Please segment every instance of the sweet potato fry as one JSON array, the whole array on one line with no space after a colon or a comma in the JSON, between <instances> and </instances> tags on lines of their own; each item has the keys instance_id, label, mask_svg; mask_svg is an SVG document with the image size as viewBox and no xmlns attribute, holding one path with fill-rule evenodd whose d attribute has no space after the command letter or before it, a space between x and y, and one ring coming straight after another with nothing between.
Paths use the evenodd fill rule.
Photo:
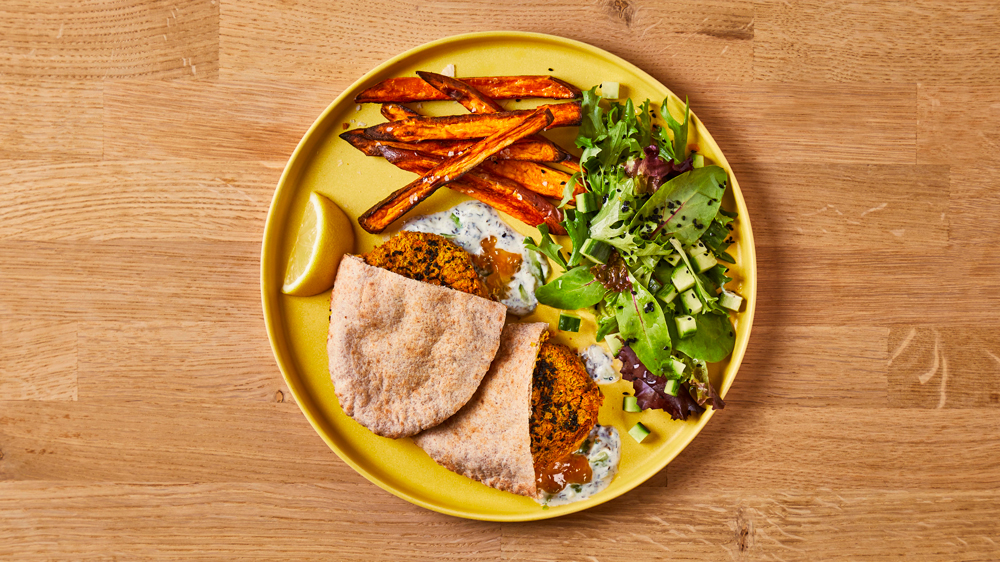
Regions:
<instances>
[{"instance_id":1,"label":"sweet potato fry","mask_svg":"<svg viewBox=\"0 0 1000 562\"><path fill-rule=\"evenodd\" d=\"M380 156L377 145L384 145L405 150L413 150L444 157L451 157L460 154L476 143L471 140L436 140L408 143L389 141L375 141L365 136L363 129L355 129L340 134L342 138L369 156ZM573 157L557 146L550 143L534 141L529 138L520 140L495 154L494 158L501 160L510 160L560 163L569 162Z\"/></svg>"},{"instance_id":2,"label":"sweet potato fry","mask_svg":"<svg viewBox=\"0 0 1000 562\"><path fill-rule=\"evenodd\" d=\"M450 98L456 101L472 113L497 113L505 111L498 103L475 88L454 78L430 72L416 71L419 77Z\"/></svg>"},{"instance_id":3,"label":"sweet potato fry","mask_svg":"<svg viewBox=\"0 0 1000 562\"><path fill-rule=\"evenodd\" d=\"M497 102L465 83L450 77L433 73L418 71L418 75L427 82L459 103L472 113L497 113L505 111ZM540 135L535 135L526 140L533 140L550 145L552 150L566 153L565 161L574 158L553 142ZM536 159L524 159L530 160L541 161Z\"/></svg>"},{"instance_id":4,"label":"sweet potato fry","mask_svg":"<svg viewBox=\"0 0 1000 562\"><path fill-rule=\"evenodd\" d=\"M421 114L403 105L394 103L386 103L381 105L380 113L389 121L394 121L416 117L420 117Z\"/></svg>"},{"instance_id":5,"label":"sweet potato fry","mask_svg":"<svg viewBox=\"0 0 1000 562\"><path fill-rule=\"evenodd\" d=\"M369 233L379 233L404 214L447 182L455 180L497 152L526 136L536 133L552 123L554 118L550 110L543 108L539 108L478 142L462 154L444 161L413 182L397 190L371 208L359 217L358 222ZM393 122L388 125L417 120L412 119L401 122Z\"/></svg>"},{"instance_id":6,"label":"sweet potato fry","mask_svg":"<svg viewBox=\"0 0 1000 562\"><path fill-rule=\"evenodd\" d=\"M562 219L562 212L549 201L515 182L477 168L471 171L458 180L446 185L451 189L474 198L529 225L536 226L546 223L554 234L564 234L565 230L560 223ZM442 161L441 158L411 150L406 150L383 145L377 148L387 160L402 169L419 174L424 174Z\"/></svg>"},{"instance_id":7,"label":"sweet potato fry","mask_svg":"<svg viewBox=\"0 0 1000 562\"><path fill-rule=\"evenodd\" d=\"M556 198L562 198L564 187L571 178L571 174L532 162L527 162L500 160L494 161L488 160L480 164L480 168L494 174L517 182L531 190L544 196ZM574 188L575 193L583 192L583 186L578 183Z\"/></svg>"},{"instance_id":8,"label":"sweet potato fry","mask_svg":"<svg viewBox=\"0 0 1000 562\"><path fill-rule=\"evenodd\" d=\"M380 124L365 129L365 135L374 140L411 142L444 139L472 139L486 137L509 129L529 115L538 110L549 110L554 117L549 127L579 125L582 118L581 108L579 102L539 106L536 110L522 110L489 114L476 114L436 117L418 117Z\"/></svg>"},{"instance_id":9,"label":"sweet potato fry","mask_svg":"<svg viewBox=\"0 0 1000 562\"><path fill-rule=\"evenodd\" d=\"M572 99L581 97L581 93L578 88L554 77L541 75L542 76L508 76L463 78L462 80L492 99L541 98ZM451 99L419 77L403 77L388 79L356 95L355 103L402 103L416 101L446 100Z\"/></svg>"}]
</instances>

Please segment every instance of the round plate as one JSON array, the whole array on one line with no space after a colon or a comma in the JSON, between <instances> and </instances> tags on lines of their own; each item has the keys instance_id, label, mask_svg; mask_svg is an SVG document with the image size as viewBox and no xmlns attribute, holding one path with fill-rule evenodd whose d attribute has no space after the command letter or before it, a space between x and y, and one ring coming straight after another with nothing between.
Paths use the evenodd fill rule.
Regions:
<instances>
[{"instance_id":1,"label":"round plate","mask_svg":"<svg viewBox=\"0 0 1000 562\"><path fill-rule=\"evenodd\" d=\"M625 415L620 408L623 391L631 391L631 384L624 381L601 387L606 399L599 416L600 424L616 426L622 437L622 458L617 477L607 489L584 501L545 509L531 499L496 490L442 468L408 439L393 440L376 436L342 413L329 376L326 349L330 292L304 299L280 293L285 268L310 192L317 191L332 199L354 218L390 192L410 182L414 177L379 158L366 157L337 136L345 130L383 122L377 103L358 107L352 100L358 92L388 77L413 76L418 69L438 72L453 63L459 76L520 75L552 75L585 89L607 80L621 83L624 95L640 102L648 97L656 105L670 95L676 116L682 116L680 100L649 75L615 55L577 41L534 33L493 32L462 35L435 41L400 54L367 73L331 103L300 141L281 176L268 214L262 249L261 280L264 317L274 355L294 398L319 435L347 463L376 485L419 506L455 516L494 521L521 521L554 517L586 509L627 492L658 472L692 440L713 415L712 409L687 422L672 421L660 410ZM728 191L723 207L739 212L733 237L738 241L730 250L738 263L731 268L732 283L747 300L745 311L736 315L737 341L731 359L712 366L712 380L723 396L731 385L747 346L755 303L755 252L746 207L735 177L716 143L693 113L689 144L696 144L706 157L728 170L732 189ZM443 188L411 212L409 216L444 210L465 198ZM579 348L594 342L594 322L588 322L580 334L553 333L556 340ZM453 102L422 103L418 109L428 114L465 113ZM356 252L366 252L384 238L368 234L355 224ZM562 146L572 148L576 127L546 133ZM639 445L626 432L639 420L653 432ZM541 306L526 320L556 321L557 311ZM520 233L538 238L538 231L504 215L504 219ZM544 100L511 101L502 103L508 109L537 105ZM384 234L389 235L398 230L398 223Z\"/></svg>"}]
</instances>

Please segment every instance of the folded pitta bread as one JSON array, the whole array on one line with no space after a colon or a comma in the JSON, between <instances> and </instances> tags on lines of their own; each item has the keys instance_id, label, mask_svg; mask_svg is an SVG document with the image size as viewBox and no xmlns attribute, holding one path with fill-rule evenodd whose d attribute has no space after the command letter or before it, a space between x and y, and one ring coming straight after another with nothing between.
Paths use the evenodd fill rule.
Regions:
<instances>
[{"instance_id":1,"label":"folded pitta bread","mask_svg":"<svg viewBox=\"0 0 1000 562\"><path fill-rule=\"evenodd\" d=\"M538 495L531 449L530 422L532 412L531 395L532 378L542 334L548 327L548 323L519 323L507 325L503 330L499 350L489 370L472 399L456 414L442 423L413 437L414 442L444 467L495 488L534 498Z\"/></svg>"},{"instance_id":2,"label":"folded pitta bread","mask_svg":"<svg viewBox=\"0 0 1000 562\"><path fill-rule=\"evenodd\" d=\"M339 402L345 413L378 435L393 438L409 436L440 423L457 412L475 393L497 352L506 312L503 304L459 291L410 279L389 271L368 265L354 256L345 256L340 265L332 293L330 324L327 345L330 373Z\"/></svg>"}]
</instances>

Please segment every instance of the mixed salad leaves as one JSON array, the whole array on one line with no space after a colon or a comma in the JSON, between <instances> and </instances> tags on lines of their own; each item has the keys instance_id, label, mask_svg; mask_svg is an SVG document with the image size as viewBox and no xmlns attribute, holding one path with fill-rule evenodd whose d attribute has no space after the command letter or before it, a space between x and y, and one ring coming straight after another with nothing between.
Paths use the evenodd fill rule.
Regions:
<instances>
[{"instance_id":1,"label":"mixed salad leaves","mask_svg":"<svg viewBox=\"0 0 1000 562\"><path fill-rule=\"evenodd\" d=\"M575 143L582 149L581 168L566 187L561 205L565 210L564 226L572 245L569 255L542 224L540 242L526 237L525 247L541 252L562 268L564 273L536 290L538 302L564 310L593 309L597 323L597 340L605 339L623 364L622 377L632 382L638 406L642 409L662 409L678 420L702 412L707 404L718 409L725 405L709 381L707 363L723 360L733 351L736 333L728 313L739 311L743 298L724 287L731 280L726 265L736 263L728 252L735 215L720 206L728 183L727 171L688 149L689 107L686 103L681 121L671 115L666 98L659 108L660 126L648 99L637 109L629 99L624 104L602 99L595 88L583 93L583 120ZM587 191L573 197L576 182L582 182Z\"/></svg>"}]
</instances>

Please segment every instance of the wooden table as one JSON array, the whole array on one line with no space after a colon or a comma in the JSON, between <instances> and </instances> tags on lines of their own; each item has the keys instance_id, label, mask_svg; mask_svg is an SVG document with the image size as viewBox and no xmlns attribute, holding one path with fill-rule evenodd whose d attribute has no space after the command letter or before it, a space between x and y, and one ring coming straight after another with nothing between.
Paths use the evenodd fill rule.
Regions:
<instances>
[{"instance_id":1,"label":"wooden table","mask_svg":"<svg viewBox=\"0 0 1000 562\"><path fill-rule=\"evenodd\" d=\"M994 246L1000 229L1000 9L996 1L854 3L742 1L424 2L217 0L164 2L3 0L0 14L0 560L509 560L883 560L997 560L1000 553L1000 254ZM733 164L749 205L759 255L759 305L751 345L727 405L682 455L644 486L592 510L539 524L497 524L455 519L410 505L366 482L326 447L291 400L269 350L259 303L258 260L264 218L281 169L299 138L329 101L369 68L406 49L448 35L493 28L546 32L589 42L630 60L690 100Z\"/></svg>"}]
</instances>

